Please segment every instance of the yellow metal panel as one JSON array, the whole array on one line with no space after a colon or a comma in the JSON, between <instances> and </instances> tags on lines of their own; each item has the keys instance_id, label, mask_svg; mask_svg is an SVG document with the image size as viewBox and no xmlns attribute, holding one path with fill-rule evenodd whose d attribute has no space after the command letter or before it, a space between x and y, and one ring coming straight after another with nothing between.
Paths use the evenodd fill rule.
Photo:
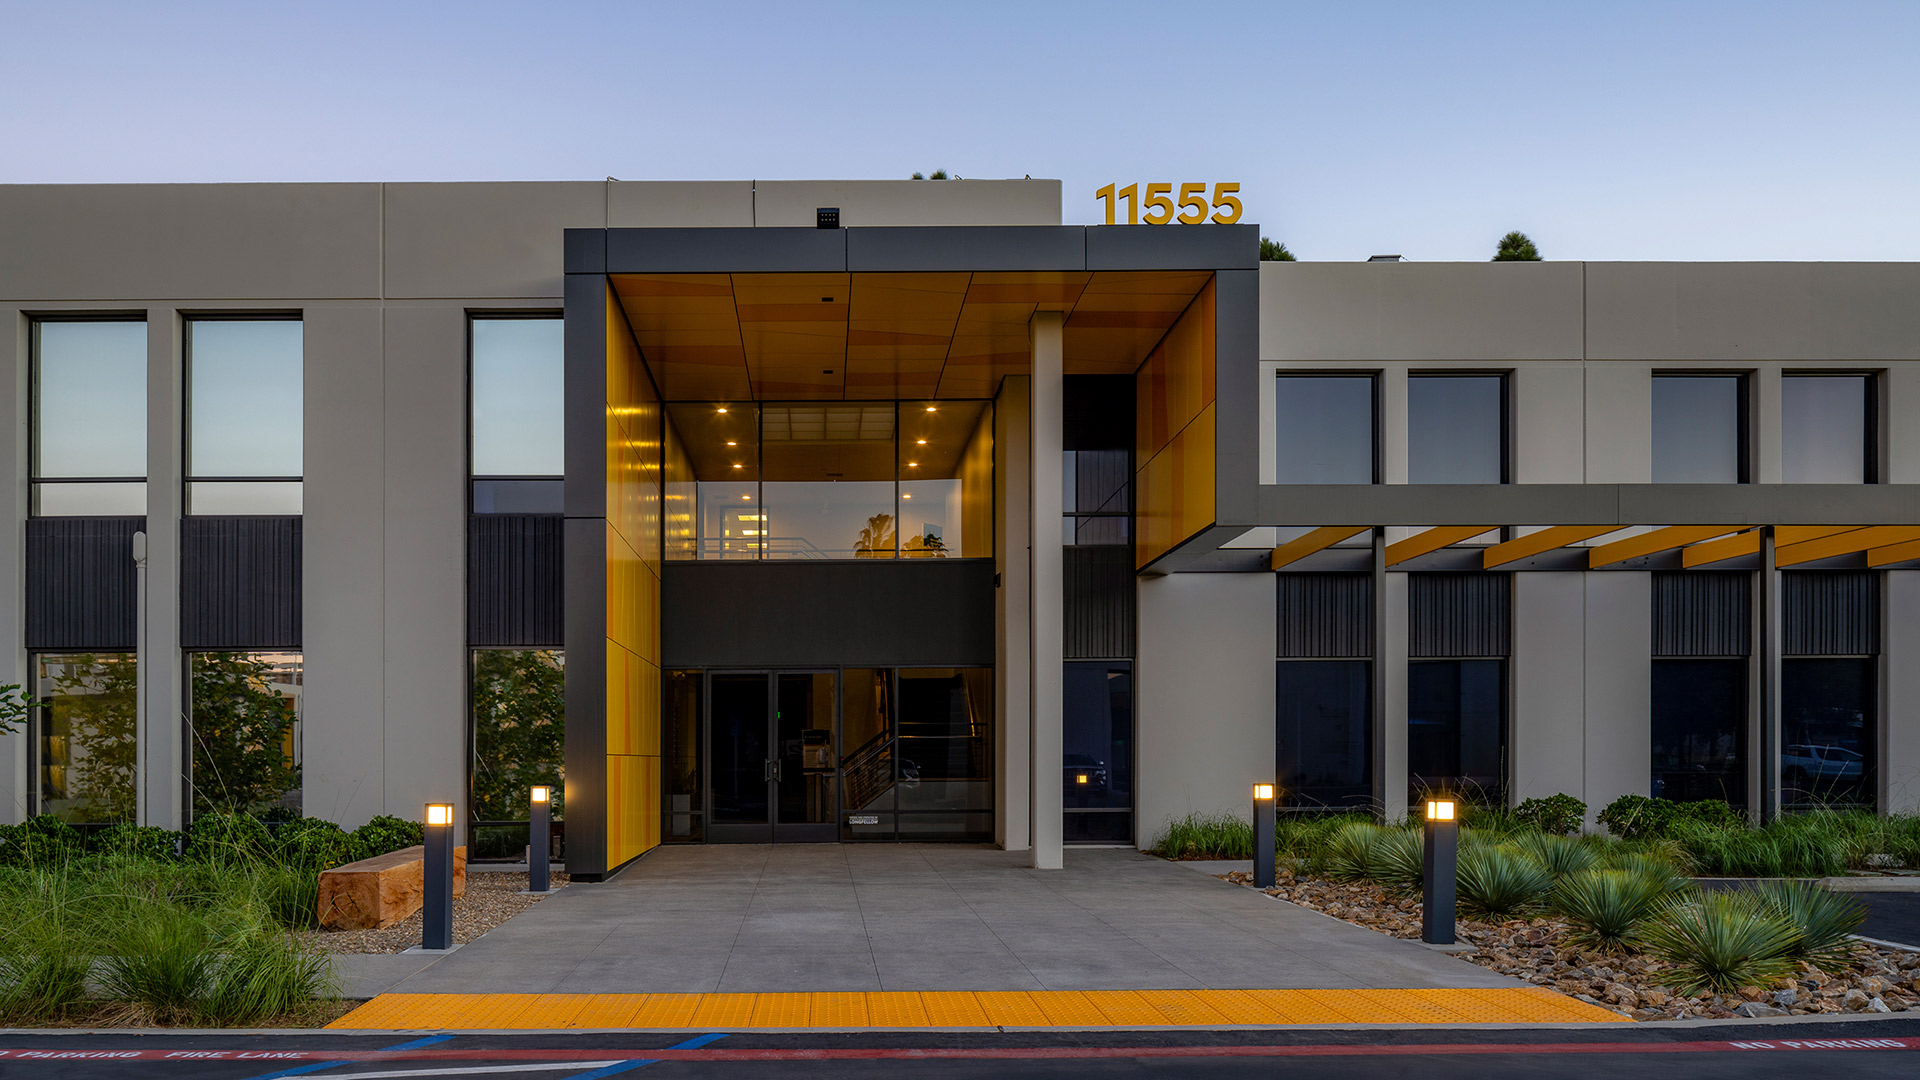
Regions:
<instances>
[{"instance_id":1,"label":"yellow metal panel","mask_svg":"<svg viewBox=\"0 0 1920 1080\"><path fill-rule=\"evenodd\" d=\"M1469 540L1491 530L1495 526L1441 526L1427 529L1389 545L1385 554L1386 565L1391 566L1454 544Z\"/></svg>"},{"instance_id":2,"label":"yellow metal panel","mask_svg":"<svg viewBox=\"0 0 1920 1080\"><path fill-rule=\"evenodd\" d=\"M1547 528L1491 546L1483 552L1483 568L1489 569L1617 531L1618 526L1556 526Z\"/></svg>"},{"instance_id":3,"label":"yellow metal panel","mask_svg":"<svg viewBox=\"0 0 1920 1080\"><path fill-rule=\"evenodd\" d=\"M1760 533L1758 529L1750 529L1733 535L1690 545L1682 549L1682 565L1688 568L1758 554L1760 547ZM1775 529L1776 551L1784 547L1804 543L1817 539L1857 531L1858 526L1780 526Z\"/></svg>"},{"instance_id":4,"label":"yellow metal panel","mask_svg":"<svg viewBox=\"0 0 1920 1080\"><path fill-rule=\"evenodd\" d=\"M1739 526L1669 526L1594 547L1589 550L1589 570L1647 556L1727 534L1737 530Z\"/></svg>"},{"instance_id":5,"label":"yellow metal panel","mask_svg":"<svg viewBox=\"0 0 1920 1080\"><path fill-rule=\"evenodd\" d=\"M1872 549L1868 551L1867 564L1872 567L1878 567L1920 558L1920 540L1916 540Z\"/></svg>"},{"instance_id":6,"label":"yellow metal panel","mask_svg":"<svg viewBox=\"0 0 1920 1080\"><path fill-rule=\"evenodd\" d=\"M1873 548L1920 540L1920 526L1878 526L1851 530L1827 537L1791 544L1778 544L1776 548L1776 565L1782 567L1863 551Z\"/></svg>"},{"instance_id":7,"label":"yellow metal panel","mask_svg":"<svg viewBox=\"0 0 1920 1080\"><path fill-rule=\"evenodd\" d=\"M1271 559L1271 569L1278 570L1310 555L1368 531L1369 527L1338 526L1318 528L1273 549Z\"/></svg>"}]
</instances>

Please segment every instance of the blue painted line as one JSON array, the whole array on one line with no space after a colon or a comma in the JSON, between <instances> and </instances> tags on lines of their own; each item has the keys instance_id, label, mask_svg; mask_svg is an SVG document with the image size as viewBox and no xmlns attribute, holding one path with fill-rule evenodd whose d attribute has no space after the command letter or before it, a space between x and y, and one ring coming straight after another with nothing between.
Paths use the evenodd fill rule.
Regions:
<instances>
[{"instance_id":1,"label":"blue painted line","mask_svg":"<svg viewBox=\"0 0 1920 1080\"><path fill-rule=\"evenodd\" d=\"M353 1063L345 1060L320 1062L268 1073L246 1078L246 1080L276 1080L280 1078L304 1075ZM447 1035L427 1037L388 1047L379 1048L383 1051L399 1051L424 1048L451 1040L455 1036Z\"/></svg>"},{"instance_id":2,"label":"blue painted line","mask_svg":"<svg viewBox=\"0 0 1920 1080\"><path fill-rule=\"evenodd\" d=\"M637 1059L618 1063L585 1073L574 1076L568 1080L597 1080L657 1063L661 1059ZM726 1037L726 1033L709 1033L686 1041L668 1048L673 1050L696 1049L707 1045Z\"/></svg>"}]
</instances>

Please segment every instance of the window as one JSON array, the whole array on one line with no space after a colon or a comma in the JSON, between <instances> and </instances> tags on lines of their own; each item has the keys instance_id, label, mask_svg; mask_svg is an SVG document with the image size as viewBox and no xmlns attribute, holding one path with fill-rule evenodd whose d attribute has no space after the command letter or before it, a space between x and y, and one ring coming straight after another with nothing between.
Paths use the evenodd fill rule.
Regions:
<instances>
[{"instance_id":1,"label":"window","mask_svg":"<svg viewBox=\"0 0 1920 1080\"><path fill-rule=\"evenodd\" d=\"M34 711L35 729L31 743L36 758L32 767L37 783L35 812L75 823L133 822L136 812L138 746L136 661L133 653L79 653L35 656L35 695L44 705Z\"/></svg>"},{"instance_id":2,"label":"window","mask_svg":"<svg viewBox=\"0 0 1920 1080\"><path fill-rule=\"evenodd\" d=\"M1868 657L1783 658L1781 665L1782 800L1785 805L1809 809L1842 806L1874 809L1877 800L1876 747L1878 685L1876 658Z\"/></svg>"},{"instance_id":3,"label":"window","mask_svg":"<svg viewBox=\"0 0 1920 1080\"><path fill-rule=\"evenodd\" d=\"M1063 762L1064 838L1067 842L1124 843L1133 841L1133 701L1130 662L1069 662L1065 664L1063 695Z\"/></svg>"},{"instance_id":4,"label":"window","mask_svg":"<svg viewBox=\"0 0 1920 1080\"><path fill-rule=\"evenodd\" d=\"M1131 486L1135 432L1135 381L1131 376L1069 375L1064 378L1062 490L1063 527L1062 542L1066 545L1130 545Z\"/></svg>"},{"instance_id":5,"label":"window","mask_svg":"<svg viewBox=\"0 0 1920 1080\"><path fill-rule=\"evenodd\" d=\"M1349 808L1367 806L1372 800L1371 771L1370 660L1282 660L1277 663L1276 775L1283 804L1295 808L1322 807Z\"/></svg>"},{"instance_id":6,"label":"window","mask_svg":"<svg viewBox=\"0 0 1920 1080\"><path fill-rule=\"evenodd\" d=\"M1498 484L1506 482L1506 430L1505 377L1500 375L1413 375L1408 380L1408 481L1415 484Z\"/></svg>"},{"instance_id":7,"label":"window","mask_svg":"<svg viewBox=\"0 0 1920 1080\"><path fill-rule=\"evenodd\" d=\"M992 555L992 405L986 401L904 402L899 407L901 437L898 446L899 503L898 508L900 555L906 558L979 557Z\"/></svg>"},{"instance_id":8,"label":"window","mask_svg":"<svg viewBox=\"0 0 1920 1080\"><path fill-rule=\"evenodd\" d=\"M1652 379L1652 480L1657 483L1747 483L1747 428L1746 379L1739 375L1660 375Z\"/></svg>"},{"instance_id":9,"label":"window","mask_svg":"<svg viewBox=\"0 0 1920 1080\"><path fill-rule=\"evenodd\" d=\"M552 786L551 821L563 819L564 787L565 689L564 652L547 649L523 650L475 650L472 661L469 807L470 841L474 859L520 859L528 843L530 786L543 784Z\"/></svg>"},{"instance_id":10,"label":"window","mask_svg":"<svg viewBox=\"0 0 1920 1080\"><path fill-rule=\"evenodd\" d=\"M1873 378L1866 375L1789 375L1782 378L1782 480L1787 483L1819 483L1852 484L1876 482L1877 442L1874 419L1876 409Z\"/></svg>"},{"instance_id":11,"label":"window","mask_svg":"<svg viewBox=\"0 0 1920 1080\"><path fill-rule=\"evenodd\" d=\"M1746 658L1654 658L1651 671L1652 795L1680 802L1719 799L1735 807L1745 807L1745 748L1748 662Z\"/></svg>"},{"instance_id":12,"label":"window","mask_svg":"<svg viewBox=\"0 0 1920 1080\"><path fill-rule=\"evenodd\" d=\"M777 559L894 559L900 546L896 522L895 455L896 407L891 403L773 404L761 407L763 557Z\"/></svg>"},{"instance_id":13,"label":"window","mask_svg":"<svg viewBox=\"0 0 1920 1080\"><path fill-rule=\"evenodd\" d=\"M262 652L196 652L189 655L190 733L190 805L194 816L215 812L243 812L258 815L277 810L298 816L302 806L301 718L302 657L300 653Z\"/></svg>"},{"instance_id":14,"label":"window","mask_svg":"<svg viewBox=\"0 0 1920 1080\"><path fill-rule=\"evenodd\" d=\"M1481 659L1416 660L1408 663L1408 765L1411 799L1417 801L1428 791L1454 792L1476 803L1504 805L1505 715L1505 660Z\"/></svg>"},{"instance_id":15,"label":"window","mask_svg":"<svg viewBox=\"0 0 1920 1080\"><path fill-rule=\"evenodd\" d=\"M185 336L188 376L187 406L186 513L205 515L237 514L298 515L302 510L302 413L303 325L299 320L277 319L196 319L187 321Z\"/></svg>"},{"instance_id":16,"label":"window","mask_svg":"<svg viewBox=\"0 0 1920 1080\"><path fill-rule=\"evenodd\" d=\"M475 513L562 513L564 489L564 321L557 316L507 317L474 317L469 324L471 363L470 416L470 466L472 473L472 508Z\"/></svg>"},{"instance_id":17,"label":"window","mask_svg":"<svg viewBox=\"0 0 1920 1080\"><path fill-rule=\"evenodd\" d=\"M665 683L662 742L663 794L665 799L663 839L667 842L696 842L703 838L703 777L701 772L702 708L702 672L698 670L670 670L664 673Z\"/></svg>"},{"instance_id":18,"label":"window","mask_svg":"<svg viewBox=\"0 0 1920 1080\"><path fill-rule=\"evenodd\" d=\"M1372 375L1279 375L1276 399L1277 484L1369 484L1378 482L1376 430L1376 378Z\"/></svg>"},{"instance_id":19,"label":"window","mask_svg":"<svg viewBox=\"0 0 1920 1080\"><path fill-rule=\"evenodd\" d=\"M32 325L32 513L41 516L138 516L146 513L147 429L147 327L144 321L43 321Z\"/></svg>"},{"instance_id":20,"label":"window","mask_svg":"<svg viewBox=\"0 0 1920 1080\"><path fill-rule=\"evenodd\" d=\"M898 767L899 838L904 840L923 839L982 840L991 838L993 802L993 674L990 668L904 669L898 672L898 737L895 751Z\"/></svg>"}]
</instances>

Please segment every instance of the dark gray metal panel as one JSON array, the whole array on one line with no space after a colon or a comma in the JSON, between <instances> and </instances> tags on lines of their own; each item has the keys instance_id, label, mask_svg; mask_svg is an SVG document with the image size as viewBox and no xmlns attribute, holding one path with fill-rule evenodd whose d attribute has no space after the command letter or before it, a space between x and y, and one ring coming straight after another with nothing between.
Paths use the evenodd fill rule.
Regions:
<instances>
[{"instance_id":1,"label":"dark gray metal panel","mask_svg":"<svg viewBox=\"0 0 1920 1080\"><path fill-rule=\"evenodd\" d=\"M1835 524L1848 525L1911 524L1920 520L1920 485L1844 484L1639 484L1619 486L1619 510L1623 524Z\"/></svg>"},{"instance_id":2,"label":"dark gray metal panel","mask_svg":"<svg viewBox=\"0 0 1920 1080\"><path fill-rule=\"evenodd\" d=\"M180 519L180 638L182 649L298 649L302 643L302 598L303 518L296 516L203 517L189 516Z\"/></svg>"},{"instance_id":3,"label":"dark gray metal panel","mask_svg":"<svg viewBox=\"0 0 1920 1080\"><path fill-rule=\"evenodd\" d=\"M1221 520L1221 524L1239 527L1351 525L1527 525L1836 524L1848 525L1909 524L1920 519L1920 485L1515 484L1507 485L1260 485L1257 515L1251 520Z\"/></svg>"},{"instance_id":4,"label":"dark gray metal panel","mask_svg":"<svg viewBox=\"0 0 1920 1080\"><path fill-rule=\"evenodd\" d=\"M567 809L566 866L568 874L596 879L607 871L606 788L606 627L605 518L567 518L563 524L565 607L564 613L566 668L565 693L565 805Z\"/></svg>"},{"instance_id":5,"label":"dark gray metal panel","mask_svg":"<svg viewBox=\"0 0 1920 1080\"><path fill-rule=\"evenodd\" d=\"M1791 656L1876 656L1880 650L1880 575L1873 571L1788 571L1781 574L1784 610L1783 654Z\"/></svg>"},{"instance_id":6,"label":"dark gray metal panel","mask_svg":"<svg viewBox=\"0 0 1920 1080\"><path fill-rule=\"evenodd\" d=\"M565 229L564 234L564 273L599 274L606 272L606 229Z\"/></svg>"},{"instance_id":7,"label":"dark gray metal panel","mask_svg":"<svg viewBox=\"0 0 1920 1080\"><path fill-rule=\"evenodd\" d=\"M1371 658L1373 651L1373 605L1371 573L1282 573L1277 575L1277 658Z\"/></svg>"},{"instance_id":8,"label":"dark gray metal panel","mask_svg":"<svg viewBox=\"0 0 1920 1080\"><path fill-rule=\"evenodd\" d=\"M1216 522L1229 522L1257 515L1259 492L1259 282L1257 270L1227 270L1215 274L1215 301L1216 385L1220 388L1216 403ZM1257 258L1257 229L1253 241Z\"/></svg>"},{"instance_id":9,"label":"dark gray metal panel","mask_svg":"<svg viewBox=\"0 0 1920 1080\"><path fill-rule=\"evenodd\" d=\"M1224 225L1205 224L1188 226L1116 225L1086 227L1086 257L1088 270L1191 270L1246 269L1257 273L1259 257L1259 228L1255 225Z\"/></svg>"},{"instance_id":10,"label":"dark gray metal panel","mask_svg":"<svg viewBox=\"0 0 1920 1080\"><path fill-rule=\"evenodd\" d=\"M1409 656L1413 658L1506 657L1511 653L1510 575L1499 573L1409 573Z\"/></svg>"},{"instance_id":11,"label":"dark gray metal panel","mask_svg":"<svg viewBox=\"0 0 1920 1080\"><path fill-rule=\"evenodd\" d=\"M131 650L137 646L136 573L132 555L132 535L144 528L144 517L29 518L26 523L25 647L31 651L66 649Z\"/></svg>"},{"instance_id":12,"label":"dark gray metal panel","mask_svg":"<svg viewBox=\"0 0 1920 1080\"><path fill-rule=\"evenodd\" d=\"M918 666L991 665L994 661L994 569L991 560L918 560L666 562L663 575L663 666L668 668L746 666Z\"/></svg>"},{"instance_id":13,"label":"dark gray metal panel","mask_svg":"<svg viewBox=\"0 0 1920 1080\"><path fill-rule=\"evenodd\" d=\"M1064 647L1067 659L1129 659L1135 655L1136 581L1133 569L1133 549L1128 546L1068 546L1064 547L1065 610Z\"/></svg>"},{"instance_id":14,"label":"dark gray metal panel","mask_svg":"<svg viewBox=\"0 0 1920 1080\"><path fill-rule=\"evenodd\" d=\"M934 226L930 227L854 228L845 230L847 270L855 272L970 271L1079 271L1087 268L1086 228L1077 226Z\"/></svg>"},{"instance_id":15,"label":"dark gray metal panel","mask_svg":"<svg viewBox=\"0 0 1920 1080\"><path fill-rule=\"evenodd\" d=\"M841 272L847 269L847 230L782 227L730 227L726 228L623 228L606 230L606 268L609 273L745 273L768 272Z\"/></svg>"},{"instance_id":16,"label":"dark gray metal panel","mask_svg":"<svg viewBox=\"0 0 1920 1080\"><path fill-rule=\"evenodd\" d=\"M601 275L566 275L564 289L564 416L565 514L570 517L605 519L606 353L607 282Z\"/></svg>"},{"instance_id":17,"label":"dark gray metal panel","mask_svg":"<svg viewBox=\"0 0 1920 1080\"><path fill-rule=\"evenodd\" d=\"M521 515L472 515L468 525L468 641L473 646L558 647L564 645L563 594L563 528L560 514Z\"/></svg>"},{"instance_id":18,"label":"dark gray metal panel","mask_svg":"<svg viewBox=\"0 0 1920 1080\"><path fill-rule=\"evenodd\" d=\"M1652 574L1652 654L1656 657L1745 657L1752 650L1752 574L1742 571L1657 571Z\"/></svg>"}]
</instances>

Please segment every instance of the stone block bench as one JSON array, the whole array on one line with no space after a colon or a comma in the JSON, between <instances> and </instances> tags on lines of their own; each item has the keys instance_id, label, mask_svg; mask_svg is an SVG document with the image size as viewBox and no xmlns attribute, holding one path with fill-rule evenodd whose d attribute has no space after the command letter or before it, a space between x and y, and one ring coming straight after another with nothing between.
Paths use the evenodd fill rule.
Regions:
<instances>
[{"instance_id":1,"label":"stone block bench","mask_svg":"<svg viewBox=\"0 0 1920 1080\"><path fill-rule=\"evenodd\" d=\"M326 930L385 929L420 910L423 903L423 879L424 845L416 845L321 872L318 885L318 914L320 923ZM466 847L461 845L454 850L453 897L464 895Z\"/></svg>"}]
</instances>

